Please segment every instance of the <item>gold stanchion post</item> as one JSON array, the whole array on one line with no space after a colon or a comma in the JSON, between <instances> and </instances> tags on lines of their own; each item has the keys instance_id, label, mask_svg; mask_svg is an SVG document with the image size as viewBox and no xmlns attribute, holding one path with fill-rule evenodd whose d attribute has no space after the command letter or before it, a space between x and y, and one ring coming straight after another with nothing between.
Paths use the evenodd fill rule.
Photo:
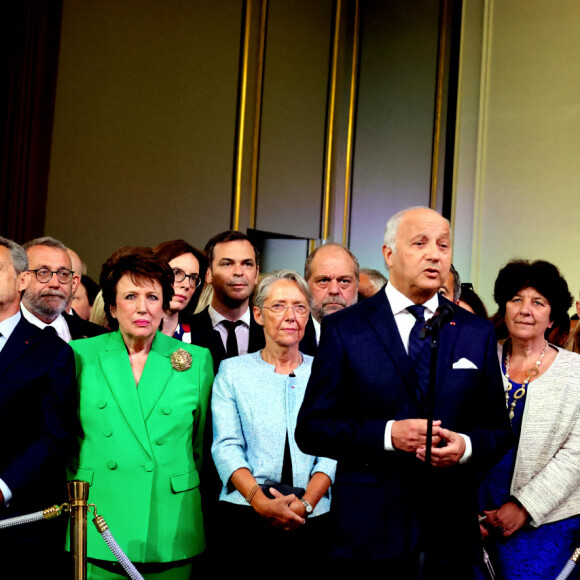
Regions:
<instances>
[{"instance_id":1,"label":"gold stanchion post","mask_svg":"<svg viewBox=\"0 0 580 580\"><path fill-rule=\"evenodd\" d=\"M70 481L68 486L70 509L70 523L71 527L70 540L70 547L73 558L74 576L74 580L87 580L87 504L89 492L89 483L81 481Z\"/></svg>"}]
</instances>

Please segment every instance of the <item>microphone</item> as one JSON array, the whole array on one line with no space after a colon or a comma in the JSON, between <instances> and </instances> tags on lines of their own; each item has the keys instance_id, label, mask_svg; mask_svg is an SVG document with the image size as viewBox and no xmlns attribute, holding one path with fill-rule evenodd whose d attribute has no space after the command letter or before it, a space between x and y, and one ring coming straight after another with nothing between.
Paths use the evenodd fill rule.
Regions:
<instances>
[{"instance_id":1,"label":"microphone","mask_svg":"<svg viewBox=\"0 0 580 580\"><path fill-rule=\"evenodd\" d=\"M442 327L453 319L454 315L454 308L448 303L444 303L439 305L433 317L426 322L420 333L420 339L423 339L434 334L438 335Z\"/></svg>"}]
</instances>

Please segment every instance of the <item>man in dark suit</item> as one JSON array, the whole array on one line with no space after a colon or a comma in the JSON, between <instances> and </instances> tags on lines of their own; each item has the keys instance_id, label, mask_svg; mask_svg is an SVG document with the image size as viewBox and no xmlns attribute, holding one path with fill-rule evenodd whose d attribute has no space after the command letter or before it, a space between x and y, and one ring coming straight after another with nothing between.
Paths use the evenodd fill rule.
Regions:
<instances>
[{"instance_id":1,"label":"man in dark suit","mask_svg":"<svg viewBox=\"0 0 580 580\"><path fill-rule=\"evenodd\" d=\"M250 299L258 279L259 268L257 258L257 249L246 235L238 231L226 231L215 236L206 244L205 251L209 264L205 282L213 286L213 296L210 306L192 317L190 323L191 343L209 349L213 360L216 375L221 361L230 357L258 351L265 346L263 328L256 323L250 305ZM211 457L211 446L213 438L211 412L208 410L204 440L204 447L201 477L201 492L206 538L208 545L206 558L216 561L223 556L215 522L219 496L222 485Z\"/></svg>"},{"instance_id":2,"label":"man in dark suit","mask_svg":"<svg viewBox=\"0 0 580 580\"><path fill-rule=\"evenodd\" d=\"M0 520L37 511L67 500L65 464L75 454L79 430L74 357L71 348L52 332L42 330L23 319L20 310L20 292L26 288L30 278L26 254L20 246L0 236L0 442ZM32 577L32 572L43 577L50 576L50 569L61 577L66 521L63 517L53 521L42 521L0 531L0 545L3 556L0 562L0 577Z\"/></svg>"},{"instance_id":3,"label":"man in dark suit","mask_svg":"<svg viewBox=\"0 0 580 580\"><path fill-rule=\"evenodd\" d=\"M264 347L265 343L263 329L255 321L250 306L250 298L258 279L259 270L256 247L246 235L238 231L226 231L215 236L207 243L205 250L209 263L209 268L206 275L206 282L214 287L211 305L190 319L191 343L210 349L216 374L222 360L229 357L254 352Z\"/></svg>"},{"instance_id":4,"label":"man in dark suit","mask_svg":"<svg viewBox=\"0 0 580 580\"><path fill-rule=\"evenodd\" d=\"M328 243L314 250L306 259L304 276L310 288L312 295L312 312L306 327L304 336L300 343L300 352L315 356L317 351L320 337L320 325L324 317L328 314L339 311L356 303L359 278L359 266L357 258L346 248L338 244Z\"/></svg>"},{"instance_id":5,"label":"man in dark suit","mask_svg":"<svg viewBox=\"0 0 580 580\"><path fill-rule=\"evenodd\" d=\"M30 323L42 329L48 326L52 326L60 337L67 342L73 339L86 338L106 333L107 329L81 319L76 313L66 314L65 310L69 307L73 296L80 281L80 272L73 271L70 257L64 244L53 238L47 236L32 240L25 245L31 275L29 283L22 297L22 314Z\"/></svg>"},{"instance_id":6,"label":"man in dark suit","mask_svg":"<svg viewBox=\"0 0 580 580\"><path fill-rule=\"evenodd\" d=\"M448 221L428 208L413 208L395 215L387 224L383 253L390 272L389 284L380 292L355 306L324 318L322 338L298 421L296 439L303 452L338 459L338 468L332 491L336 556L364 565L365 561L382 560L380 570L407 578L470 578L473 559L477 552L479 532L476 499L476 476L497 461L511 445L511 432L505 406L493 326L455 306L455 319L441 329L438 361L431 466L425 465L427 376L418 331L445 300L436 293L448 276L451 260L451 236Z\"/></svg>"}]
</instances>

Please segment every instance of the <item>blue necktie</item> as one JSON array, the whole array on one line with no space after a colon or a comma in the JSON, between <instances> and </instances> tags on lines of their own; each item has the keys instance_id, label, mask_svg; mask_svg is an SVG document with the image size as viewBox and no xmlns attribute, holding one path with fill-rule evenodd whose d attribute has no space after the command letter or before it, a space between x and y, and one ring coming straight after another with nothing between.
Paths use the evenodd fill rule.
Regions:
<instances>
[{"instance_id":1,"label":"blue necktie","mask_svg":"<svg viewBox=\"0 0 580 580\"><path fill-rule=\"evenodd\" d=\"M411 331L409 338L409 356L414 362L415 371L418 378L421 392L425 397L429 386L430 363L431 354L430 351L430 341L428 338L424 339L420 339L420 333L425 323L424 313L425 309L424 305L413 305L406 308L416 319L415 323Z\"/></svg>"}]
</instances>

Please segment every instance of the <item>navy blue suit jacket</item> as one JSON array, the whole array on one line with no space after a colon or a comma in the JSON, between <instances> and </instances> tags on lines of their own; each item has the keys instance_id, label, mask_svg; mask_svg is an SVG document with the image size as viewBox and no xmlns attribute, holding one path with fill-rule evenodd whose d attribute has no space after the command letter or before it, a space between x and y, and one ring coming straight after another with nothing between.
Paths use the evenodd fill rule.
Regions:
<instances>
[{"instance_id":1,"label":"navy blue suit jacket","mask_svg":"<svg viewBox=\"0 0 580 580\"><path fill-rule=\"evenodd\" d=\"M201 472L201 494L206 534L206 539L210 548L214 542L219 541L215 528L217 516L216 511L222 484L212 459L211 448L213 437L211 409L209 409L206 418L206 423L204 439L204 460ZM226 357L226 351L220 333L213 329L211 318L207 307L186 321L190 326L192 344L209 349L213 360L214 374L217 374L220 364ZM266 345L262 326L258 325L251 313L248 353L252 353L262 349Z\"/></svg>"},{"instance_id":2,"label":"navy blue suit jacket","mask_svg":"<svg viewBox=\"0 0 580 580\"><path fill-rule=\"evenodd\" d=\"M443 427L470 436L473 449L471 461L464 465L429 470L410 453L384 450L384 437L387 421L426 417L426 409L420 395L413 365L405 350L384 290L352 307L328 316L323 319L321 340L304 401L298 419L296 439L303 452L338 459L338 465L331 508L335 517L337 555L344 557L400 558L416 550L425 513L446 542L459 540L467 550L477 542L476 475L496 462L511 445L512 439L506 408L492 325L455 306L455 319L441 330L434 417L442 420ZM462 358L471 361L478 369L452 368ZM453 540L446 536L445 530L451 531Z\"/></svg>"},{"instance_id":3,"label":"navy blue suit jacket","mask_svg":"<svg viewBox=\"0 0 580 580\"><path fill-rule=\"evenodd\" d=\"M299 345L299 349L301 353L310 355L311 356L316 356L318 348L316 337L316 333L312 317L310 314L305 330L304 335Z\"/></svg>"},{"instance_id":4,"label":"navy blue suit jacket","mask_svg":"<svg viewBox=\"0 0 580 580\"><path fill-rule=\"evenodd\" d=\"M0 517L3 518L44 508L67 499L66 482L66 461L76 454L80 429L78 418L78 399L73 350L54 333L42 331L22 317L0 353L0 477L9 487L13 495L9 508L3 507Z\"/></svg>"}]
</instances>

